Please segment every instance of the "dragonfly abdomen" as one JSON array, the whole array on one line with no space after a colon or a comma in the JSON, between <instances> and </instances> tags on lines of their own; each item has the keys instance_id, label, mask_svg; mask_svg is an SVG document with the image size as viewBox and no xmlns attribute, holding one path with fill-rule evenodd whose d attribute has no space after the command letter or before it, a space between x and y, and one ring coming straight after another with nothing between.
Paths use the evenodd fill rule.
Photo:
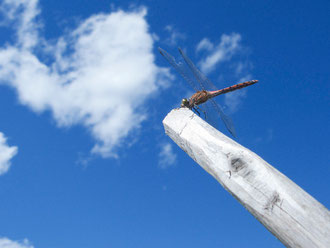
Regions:
<instances>
[{"instance_id":1,"label":"dragonfly abdomen","mask_svg":"<svg viewBox=\"0 0 330 248\"><path fill-rule=\"evenodd\" d=\"M223 94L227 93L243 88L254 84L258 82L258 80L250 80L252 81L248 81L231 86L220 90L212 91L209 92L213 98L214 97Z\"/></svg>"}]
</instances>

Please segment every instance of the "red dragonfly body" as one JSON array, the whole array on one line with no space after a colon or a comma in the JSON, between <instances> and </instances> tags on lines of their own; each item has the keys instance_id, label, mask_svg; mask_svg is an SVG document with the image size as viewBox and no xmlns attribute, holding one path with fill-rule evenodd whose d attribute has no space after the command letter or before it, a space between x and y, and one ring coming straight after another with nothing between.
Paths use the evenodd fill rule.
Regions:
<instances>
[{"instance_id":1,"label":"red dragonfly body","mask_svg":"<svg viewBox=\"0 0 330 248\"><path fill-rule=\"evenodd\" d=\"M190 99L188 99L190 100L184 99L182 101L181 107L187 107L191 109L198 105L205 103L208 100L219 95L234 91L243 88L254 84L258 82L258 80L250 80L252 81L248 81L241 83L222 89L214 91L205 91L207 90L198 91L192 95Z\"/></svg>"}]
</instances>

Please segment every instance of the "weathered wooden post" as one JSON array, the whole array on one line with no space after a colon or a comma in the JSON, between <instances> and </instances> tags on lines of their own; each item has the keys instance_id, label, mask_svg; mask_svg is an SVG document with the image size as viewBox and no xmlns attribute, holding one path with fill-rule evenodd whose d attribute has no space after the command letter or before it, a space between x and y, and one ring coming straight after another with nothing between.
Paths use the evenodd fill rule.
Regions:
<instances>
[{"instance_id":1,"label":"weathered wooden post","mask_svg":"<svg viewBox=\"0 0 330 248\"><path fill-rule=\"evenodd\" d=\"M187 108L182 108L171 111L163 121L166 134L203 168L209 173L253 215L287 247L316 248L330 248L330 213L325 207L288 178L270 165L256 154L224 135L197 116Z\"/></svg>"}]
</instances>

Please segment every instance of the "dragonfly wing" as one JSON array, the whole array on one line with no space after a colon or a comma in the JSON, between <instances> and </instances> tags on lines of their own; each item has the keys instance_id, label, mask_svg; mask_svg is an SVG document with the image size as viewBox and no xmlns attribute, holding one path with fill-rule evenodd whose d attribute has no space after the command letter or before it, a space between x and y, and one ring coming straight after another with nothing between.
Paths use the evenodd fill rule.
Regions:
<instances>
[{"instance_id":1,"label":"dragonfly wing","mask_svg":"<svg viewBox=\"0 0 330 248\"><path fill-rule=\"evenodd\" d=\"M204 91L205 90L215 90L217 89L211 81L198 69L190 59L183 51L181 48L178 48L179 51L181 55L189 67L195 77L200 84Z\"/></svg>"},{"instance_id":2,"label":"dragonfly wing","mask_svg":"<svg viewBox=\"0 0 330 248\"><path fill-rule=\"evenodd\" d=\"M216 128L218 128L220 123L220 117L219 119L218 115L214 114L214 107L211 103L211 101L206 101L206 102L200 105L198 105L198 109L201 109L201 116L211 125Z\"/></svg>"},{"instance_id":3,"label":"dragonfly wing","mask_svg":"<svg viewBox=\"0 0 330 248\"><path fill-rule=\"evenodd\" d=\"M200 88L198 84L193 79L186 67L184 63L180 62L176 62L175 58L167 52L161 48L159 47L158 49L159 51L178 73L186 80L195 91L196 92L200 90Z\"/></svg>"},{"instance_id":4,"label":"dragonfly wing","mask_svg":"<svg viewBox=\"0 0 330 248\"><path fill-rule=\"evenodd\" d=\"M214 101L214 99L210 99L209 101L211 102L214 108L219 114L227 129L231 134L235 139L237 137L233 122L232 123L232 119L225 114L221 106Z\"/></svg>"},{"instance_id":5,"label":"dragonfly wing","mask_svg":"<svg viewBox=\"0 0 330 248\"><path fill-rule=\"evenodd\" d=\"M198 81L201 85L204 90L211 89L216 89L216 88L212 82L201 72L197 69L197 68L184 52L179 47L179 51L183 58ZM207 100L210 101L213 106L213 108L217 111L225 125L228 131L235 137L236 137L236 133L232 120L225 114L220 105L216 103L214 99L210 98L212 99Z\"/></svg>"}]
</instances>

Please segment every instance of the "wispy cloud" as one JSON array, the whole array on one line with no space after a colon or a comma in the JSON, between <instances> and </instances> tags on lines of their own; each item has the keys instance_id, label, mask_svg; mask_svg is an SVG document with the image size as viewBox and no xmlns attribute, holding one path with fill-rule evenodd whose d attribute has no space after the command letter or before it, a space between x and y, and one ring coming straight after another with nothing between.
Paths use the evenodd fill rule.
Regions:
<instances>
[{"instance_id":1,"label":"wispy cloud","mask_svg":"<svg viewBox=\"0 0 330 248\"><path fill-rule=\"evenodd\" d=\"M200 63L201 70L206 73L208 73L214 70L217 64L221 62L229 60L238 50L240 46L241 37L238 33L234 33L229 35L224 34L222 35L219 43L215 45L208 38L204 38L204 39L200 41L196 48L197 52L205 50L207 54L206 56Z\"/></svg>"},{"instance_id":2,"label":"wispy cloud","mask_svg":"<svg viewBox=\"0 0 330 248\"><path fill-rule=\"evenodd\" d=\"M169 37L165 40L165 43L170 46L177 46L178 42L178 41L183 40L185 39L185 35L176 30L173 26L169 25L168 24L165 28L165 30L169 33Z\"/></svg>"},{"instance_id":3,"label":"wispy cloud","mask_svg":"<svg viewBox=\"0 0 330 248\"><path fill-rule=\"evenodd\" d=\"M202 39L197 46L196 49L197 52L204 52L205 58L200 61L199 64L203 72L208 73L212 72L216 68L218 64L225 62L229 62L230 67L229 67L232 72L231 78L235 78L238 80L232 83L244 82L252 79L250 74L250 70L252 66L246 59L240 60L233 62L234 56L241 55L245 53L246 48L241 44L241 34L233 33L229 35L225 34L222 35L219 44L214 44L207 38ZM226 94L225 97L226 112L232 113L236 111L243 100L246 96L246 89L241 89L241 90Z\"/></svg>"},{"instance_id":4,"label":"wispy cloud","mask_svg":"<svg viewBox=\"0 0 330 248\"><path fill-rule=\"evenodd\" d=\"M262 136L256 138L255 142L258 143L268 143L272 141L273 139L273 130L272 128L268 128L266 131L266 133Z\"/></svg>"},{"instance_id":5,"label":"wispy cloud","mask_svg":"<svg viewBox=\"0 0 330 248\"><path fill-rule=\"evenodd\" d=\"M105 156L117 157L116 149L124 144L126 139L146 118L146 111L141 111L144 103L165 81L169 71L157 66L154 61L153 48L154 41L145 18L147 12L145 8L141 8L127 12L120 10L106 14L96 14L81 22L79 26L68 35L59 37L55 45L48 44L40 34L40 24L35 20L40 11L37 0L4 0L2 7L7 15L7 19L15 24L16 42L0 48L0 83L5 83L16 89L20 102L36 112L51 111L59 126L68 126L80 124L86 127L94 138L96 143L91 152ZM37 48L39 55L47 56L48 64L41 60L36 53Z\"/></svg>"},{"instance_id":6,"label":"wispy cloud","mask_svg":"<svg viewBox=\"0 0 330 248\"><path fill-rule=\"evenodd\" d=\"M0 248L34 248L34 246L30 244L30 242L26 239L25 238L22 242L18 241L14 241L9 239L5 237L0 237Z\"/></svg>"},{"instance_id":7,"label":"wispy cloud","mask_svg":"<svg viewBox=\"0 0 330 248\"><path fill-rule=\"evenodd\" d=\"M244 89L239 90L234 92L228 93L225 96L225 104L227 108L227 111L225 112L231 113L236 112L238 108L240 104L241 104L243 100L246 96L246 90Z\"/></svg>"},{"instance_id":8,"label":"wispy cloud","mask_svg":"<svg viewBox=\"0 0 330 248\"><path fill-rule=\"evenodd\" d=\"M9 169L11 165L11 161L10 160L17 154L18 148L15 146L10 146L7 144L7 140L5 136L1 131L0 133L0 175L1 175L7 172Z\"/></svg>"},{"instance_id":9,"label":"wispy cloud","mask_svg":"<svg viewBox=\"0 0 330 248\"><path fill-rule=\"evenodd\" d=\"M196 48L197 53L198 52L203 50L212 51L214 49L214 45L213 44L208 38L205 38L201 40L198 44Z\"/></svg>"},{"instance_id":10,"label":"wispy cloud","mask_svg":"<svg viewBox=\"0 0 330 248\"><path fill-rule=\"evenodd\" d=\"M158 164L161 169L166 169L174 165L176 162L177 155L173 152L172 145L168 143L163 143L165 144L162 144L160 153L159 154L159 160Z\"/></svg>"},{"instance_id":11,"label":"wispy cloud","mask_svg":"<svg viewBox=\"0 0 330 248\"><path fill-rule=\"evenodd\" d=\"M225 94L225 98L224 101L227 108L227 112L232 113L236 112L238 109L240 104L243 102L244 98L246 98L247 94L247 89L243 88L245 89L240 89L240 90ZM237 76L243 73L243 68L240 68L243 66L240 62L237 66L236 74ZM251 77L248 73L247 76L243 77L238 80L238 82L242 82L246 81L251 80Z\"/></svg>"}]
</instances>

